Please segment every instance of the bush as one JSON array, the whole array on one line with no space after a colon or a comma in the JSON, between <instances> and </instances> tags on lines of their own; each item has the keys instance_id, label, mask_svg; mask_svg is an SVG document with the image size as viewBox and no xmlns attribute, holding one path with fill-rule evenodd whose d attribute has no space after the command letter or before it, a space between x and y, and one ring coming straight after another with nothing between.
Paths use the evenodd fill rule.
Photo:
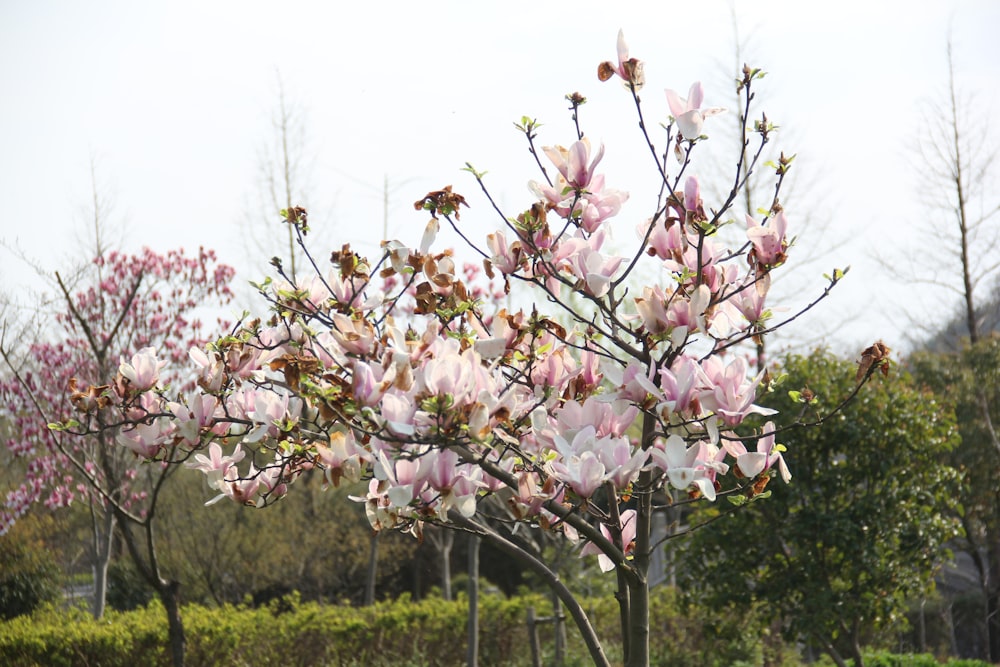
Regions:
<instances>
[{"instance_id":1,"label":"bush","mask_svg":"<svg viewBox=\"0 0 1000 667\"><path fill-rule=\"evenodd\" d=\"M293 595L258 608L228 605L212 608L190 605L183 609L187 640L187 662L191 667L225 665L285 665L354 667L362 665L431 665L443 667L464 665L467 601L461 593L454 602L432 597L415 603L409 596L363 608L302 603ZM97 664L105 666L168 665L167 634L159 601L131 612L110 612L99 623L80 611L43 610L31 617L0 623L0 664L21 667ZM696 614L684 614L673 591L664 588L654 591L651 601L651 652L656 663L697 666L759 664L759 646L738 625L731 629ZM548 597L536 594L511 598L488 594L480 598L480 664L485 665L530 665L530 654L526 622L528 606L533 606L541 616L552 613ZM617 607L614 599L595 599L584 602L600 637L606 641L611 661L621 660L613 648L621 642ZM567 627L566 666L591 664L587 651L571 623ZM551 624L539 630L546 665L552 661L552 628Z\"/></svg>"},{"instance_id":2,"label":"bush","mask_svg":"<svg viewBox=\"0 0 1000 667\"><path fill-rule=\"evenodd\" d=\"M62 573L51 552L38 536L40 531L39 519L24 516L6 536L0 537L0 617L7 619L30 613L46 602L57 600L61 593Z\"/></svg>"},{"instance_id":3,"label":"bush","mask_svg":"<svg viewBox=\"0 0 1000 667\"><path fill-rule=\"evenodd\" d=\"M148 605L154 596L154 592L150 585L145 581L128 558L111 562L108 568L108 588L106 599L108 607L120 611L129 611Z\"/></svg>"}]
</instances>

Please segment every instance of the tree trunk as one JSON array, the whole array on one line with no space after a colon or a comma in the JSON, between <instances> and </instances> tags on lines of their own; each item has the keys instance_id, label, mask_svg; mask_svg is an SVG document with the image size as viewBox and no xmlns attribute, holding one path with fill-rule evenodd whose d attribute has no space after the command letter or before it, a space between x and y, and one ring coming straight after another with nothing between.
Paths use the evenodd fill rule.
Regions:
<instances>
[{"instance_id":1,"label":"tree trunk","mask_svg":"<svg viewBox=\"0 0 1000 667\"><path fill-rule=\"evenodd\" d=\"M635 541L632 565L633 571L627 574L629 594L629 608L626 667L648 667L650 663L649 652L649 584L648 574L652 545L652 523L653 509L652 500L653 472L647 468L641 472L634 486L636 490ZM647 413L643 419L642 444L647 448L652 442L655 425L654 419Z\"/></svg>"},{"instance_id":2,"label":"tree trunk","mask_svg":"<svg viewBox=\"0 0 1000 667\"><path fill-rule=\"evenodd\" d=\"M377 572L378 542L379 533L373 531L370 538L370 549L365 591L364 600L364 605L367 606L374 604Z\"/></svg>"},{"instance_id":3,"label":"tree trunk","mask_svg":"<svg viewBox=\"0 0 1000 667\"><path fill-rule=\"evenodd\" d=\"M115 522L114 513L107 509L101 518L101 525L98 525L97 517L94 517L93 531L94 543L94 560L93 564L94 596L92 609L94 619L102 619L105 610L108 578L108 570L111 554Z\"/></svg>"},{"instance_id":4,"label":"tree trunk","mask_svg":"<svg viewBox=\"0 0 1000 667\"><path fill-rule=\"evenodd\" d=\"M454 532L450 530L444 529L439 543L439 548L441 572L442 595L444 600L452 601L451 568L450 557L454 541Z\"/></svg>"},{"instance_id":5,"label":"tree trunk","mask_svg":"<svg viewBox=\"0 0 1000 667\"><path fill-rule=\"evenodd\" d=\"M468 601L469 605L467 635L467 667L478 667L478 654L479 620L478 607L480 538L476 535L470 535L468 549Z\"/></svg>"},{"instance_id":6,"label":"tree trunk","mask_svg":"<svg viewBox=\"0 0 1000 667\"><path fill-rule=\"evenodd\" d=\"M985 591L987 612L986 621L989 661L993 663L1000 662L1000 545L996 536L987 552L989 573L987 586Z\"/></svg>"},{"instance_id":7,"label":"tree trunk","mask_svg":"<svg viewBox=\"0 0 1000 667\"><path fill-rule=\"evenodd\" d=\"M158 592L167 614L168 620L168 641L170 649L173 667L184 667L185 657L186 640L180 610L180 583L176 581L169 581L160 586Z\"/></svg>"}]
</instances>

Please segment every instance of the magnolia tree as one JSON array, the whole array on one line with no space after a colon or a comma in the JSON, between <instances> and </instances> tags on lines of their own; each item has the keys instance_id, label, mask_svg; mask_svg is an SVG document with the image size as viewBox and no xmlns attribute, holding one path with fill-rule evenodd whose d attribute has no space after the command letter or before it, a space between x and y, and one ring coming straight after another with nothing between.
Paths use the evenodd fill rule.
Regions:
<instances>
[{"instance_id":1,"label":"magnolia tree","mask_svg":"<svg viewBox=\"0 0 1000 667\"><path fill-rule=\"evenodd\" d=\"M275 260L278 276L259 285L273 307L267 316L243 320L230 334L192 353L199 390L184 397L162 383L159 351L148 347L134 355L73 421L58 428L85 435L110 422L121 426L124 445L149 460L188 466L204 474L215 497L260 507L280 499L303 472L319 469L331 485L367 480L367 493L359 498L375 531L400 530L419 536L427 524L467 531L517 558L550 585L571 614L596 664L610 664L583 608L551 566L513 535L521 525L560 534L617 576L625 665L648 665L651 517L665 505L730 498L736 506L764 496L770 478L790 479L770 411L755 405L756 396L770 380L746 358L751 345L797 315L775 322L766 303L772 272L782 265L790 246L778 193L791 159L773 164L775 197L764 215L734 209L740 188L775 129L764 119L745 129L750 150L739 158L726 199L704 203L694 165L706 120L722 110L704 106L702 85L694 84L686 98L667 90L661 132L650 132L639 97L644 69L619 36L617 61L600 64L599 79L619 78L635 103L641 134L662 187L646 218L622 223L614 219L628 197L597 172L605 149L585 139L577 121L581 95L570 95L576 129L566 146L535 147L538 124L525 118L520 125L542 176L529 185L536 198L527 210L507 218L491 199L481 174L470 168L502 224L480 244L465 235L458 217L467 200L449 187L427 194L415 206L431 216L419 245L385 240L381 255L370 260L343 246L326 262L310 259L316 274L291 282ZM503 282L514 304L527 293L534 306L487 313L450 253L432 250L440 225L449 225L481 258L487 274ZM618 257L606 251L609 229L637 235L631 253ZM745 68L737 83L749 117L758 70ZM869 349L858 385L887 362L883 346ZM727 223L746 227L742 240L730 249L718 244L718 231ZM304 209L282 212L303 247L308 225ZM815 305L844 274L835 270ZM661 279L638 287L639 277L654 273Z\"/></svg>"},{"instance_id":2,"label":"magnolia tree","mask_svg":"<svg viewBox=\"0 0 1000 667\"><path fill-rule=\"evenodd\" d=\"M11 339L0 341L0 350L10 373L0 385L12 431L5 444L14 458L25 460L25 478L15 489L9 490L0 512L0 535L38 502L55 509L81 501L89 506L93 520L93 551L96 617L102 615L113 535L118 532L143 577L163 596L166 608L176 607L176 584L165 579L158 564L154 526L156 504L164 484L176 469L170 466L143 464L149 453L144 444L157 424L137 423L129 418L122 429L120 416L114 415L111 397L132 391L138 378L127 361L141 350L156 345L162 357L156 368L169 364L160 381L173 383L171 391L193 391L197 384L178 374L191 346L202 346L208 341L197 313L210 301L226 303L231 297L232 268L218 264L212 251L201 250L193 257L176 250L162 255L146 249L137 256L115 252L101 253L73 284L55 274L62 307L56 310L49 340L35 340L22 349ZM46 426L50 420L75 409L86 412L91 431L87 437L72 437ZM117 373L116 387L88 385ZM181 637L179 615L175 622Z\"/></svg>"}]
</instances>

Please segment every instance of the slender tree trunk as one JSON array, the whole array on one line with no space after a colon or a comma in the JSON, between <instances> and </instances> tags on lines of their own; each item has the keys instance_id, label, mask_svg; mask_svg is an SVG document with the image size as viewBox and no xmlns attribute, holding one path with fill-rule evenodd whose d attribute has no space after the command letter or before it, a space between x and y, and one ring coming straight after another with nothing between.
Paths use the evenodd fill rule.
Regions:
<instances>
[{"instance_id":1,"label":"slender tree trunk","mask_svg":"<svg viewBox=\"0 0 1000 667\"><path fill-rule=\"evenodd\" d=\"M862 653L860 637L860 621L855 620L851 635L851 653L854 663L854 667L864 667L864 659Z\"/></svg>"},{"instance_id":2,"label":"slender tree trunk","mask_svg":"<svg viewBox=\"0 0 1000 667\"><path fill-rule=\"evenodd\" d=\"M185 660L186 640L180 609L180 583L176 581L163 582L159 588L158 592L167 614L168 620L168 638L171 654L173 667L184 667Z\"/></svg>"},{"instance_id":3,"label":"slender tree trunk","mask_svg":"<svg viewBox=\"0 0 1000 667\"><path fill-rule=\"evenodd\" d=\"M450 558L453 545L454 533L451 531L446 531L447 536L444 541L444 546L441 551L441 565L442 591L444 599L450 601L453 599L452 593L451 576L451 565Z\"/></svg>"},{"instance_id":4,"label":"slender tree trunk","mask_svg":"<svg viewBox=\"0 0 1000 667\"><path fill-rule=\"evenodd\" d=\"M468 549L468 601L469 605L467 635L467 667L478 667L479 639L479 612L478 602L479 592L479 560L481 539L476 535L470 535Z\"/></svg>"},{"instance_id":5,"label":"slender tree trunk","mask_svg":"<svg viewBox=\"0 0 1000 667\"><path fill-rule=\"evenodd\" d=\"M379 532L372 532L370 539L370 548L364 599L364 605L369 606L374 604L377 573L378 543Z\"/></svg>"},{"instance_id":6,"label":"slender tree trunk","mask_svg":"<svg viewBox=\"0 0 1000 667\"><path fill-rule=\"evenodd\" d=\"M832 643L824 639L820 639L821 642L825 651L831 658L838 667L847 667L847 665L843 658Z\"/></svg>"},{"instance_id":7,"label":"slender tree trunk","mask_svg":"<svg viewBox=\"0 0 1000 667\"><path fill-rule=\"evenodd\" d=\"M168 622L168 641L173 667L184 667L186 642L180 608L180 582L168 580L161 576L153 528L150 522L153 515L149 514L145 523L141 524L144 539L140 542L133 530L134 526L127 515L116 505L114 509L120 528L120 534L134 564L146 581L158 594L164 606Z\"/></svg>"},{"instance_id":8,"label":"slender tree trunk","mask_svg":"<svg viewBox=\"0 0 1000 667\"><path fill-rule=\"evenodd\" d=\"M102 517L93 516L94 558L93 566L94 598L92 608L93 616L96 620L102 618L105 611L108 579L108 570L111 554L115 523L114 513L106 509Z\"/></svg>"},{"instance_id":9,"label":"slender tree trunk","mask_svg":"<svg viewBox=\"0 0 1000 667\"><path fill-rule=\"evenodd\" d=\"M627 643L628 649L626 667L649 667L649 585L648 572L651 554L652 517L653 513L652 498L653 472L648 469L641 472L635 484L636 514L635 518L636 526L634 552L632 564L634 572L628 573L627 579L629 590L629 626ZM641 443L647 448L651 442L655 424L653 418L648 414L643 417L643 431Z\"/></svg>"},{"instance_id":10,"label":"slender tree trunk","mask_svg":"<svg viewBox=\"0 0 1000 667\"><path fill-rule=\"evenodd\" d=\"M1000 536L992 535L992 542L987 550L988 568L988 579L985 587L986 599L986 623L989 661L995 663L1000 661Z\"/></svg>"}]
</instances>

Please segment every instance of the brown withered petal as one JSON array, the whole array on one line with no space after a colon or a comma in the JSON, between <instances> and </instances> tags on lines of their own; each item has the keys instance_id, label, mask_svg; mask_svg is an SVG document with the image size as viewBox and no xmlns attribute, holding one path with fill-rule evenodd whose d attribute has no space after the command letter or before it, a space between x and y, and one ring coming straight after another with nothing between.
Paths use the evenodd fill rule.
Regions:
<instances>
[{"instance_id":1,"label":"brown withered petal","mask_svg":"<svg viewBox=\"0 0 1000 667\"><path fill-rule=\"evenodd\" d=\"M891 349L881 341L878 341L863 351L856 376L856 382L861 382L877 369L881 371L884 376L888 376L888 357Z\"/></svg>"},{"instance_id":2,"label":"brown withered petal","mask_svg":"<svg viewBox=\"0 0 1000 667\"><path fill-rule=\"evenodd\" d=\"M432 217L436 217L438 213L445 215L452 213L455 215L456 220L460 220L459 207L463 206L469 207L463 195L452 192L452 185L447 185L442 190L432 191L414 203L415 210L430 210Z\"/></svg>"},{"instance_id":3,"label":"brown withered petal","mask_svg":"<svg viewBox=\"0 0 1000 667\"><path fill-rule=\"evenodd\" d=\"M752 487L752 496L756 496L762 493L765 489L770 480L770 477L766 475L762 475L756 479Z\"/></svg>"},{"instance_id":4,"label":"brown withered petal","mask_svg":"<svg viewBox=\"0 0 1000 667\"><path fill-rule=\"evenodd\" d=\"M644 74L644 67L642 62L633 58L622 64L629 81L637 91L641 89L645 83Z\"/></svg>"},{"instance_id":5,"label":"brown withered petal","mask_svg":"<svg viewBox=\"0 0 1000 667\"><path fill-rule=\"evenodd\" d=\"M604 82L610 79L615 73L615 67L611 62L605 61L598 66L598 77L601 82Z\"/></svg>"}]
</instances>

